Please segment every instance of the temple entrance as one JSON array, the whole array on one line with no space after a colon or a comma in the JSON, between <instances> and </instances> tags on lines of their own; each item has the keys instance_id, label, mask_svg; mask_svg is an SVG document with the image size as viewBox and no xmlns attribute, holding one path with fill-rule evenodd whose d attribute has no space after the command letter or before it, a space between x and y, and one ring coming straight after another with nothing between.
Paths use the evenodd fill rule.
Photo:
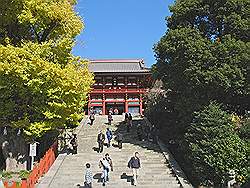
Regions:
<instances>
[{"instance_id":1,"label":"temple entrance","mask_svg":"<svg viewBox=\"0 0 250 188\"><path fill-rule=\"evenodd\" d=\"M129 106L128 108L128 112L132 114L140 114L140 107L138 106Z\"/></svg>"},{"instance_id":2,"label":"temple entrance","mask_svg":"<svg viewBox=\"0 0 250 188\"><path fill-rule=\"evenodd\" d=\"M106 110L105 114L108 114L110 110L111 111L112 111L115 116L116 112L115 114L116 110L118 113L118 115L120 115L125 112L125 103L123 102L106 102Z\"/></svg>"},{"instance_id":3,"label":"temple entrance","mask_svg":"<svg viewBox=\"0 0 250 188\"><path fill-rule=\"evenodd\" d=\"M94 115L95 114L102 115L102 109L103 111L102 106L93 106Z\"/></svg>"}]
</instances>

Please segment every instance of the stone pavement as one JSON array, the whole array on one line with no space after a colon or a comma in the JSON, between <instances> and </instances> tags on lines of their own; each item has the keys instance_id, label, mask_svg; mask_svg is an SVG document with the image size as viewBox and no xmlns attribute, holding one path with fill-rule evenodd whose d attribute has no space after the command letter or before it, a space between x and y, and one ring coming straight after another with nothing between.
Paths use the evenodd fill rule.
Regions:
<instances>
[{"instance_id":1,"label":"stone pavement","mask_svg":"<svg viewBox=\"0 0 250 188\"><path fill-rule=\"evenodd\" d=\"M145 141L138 141L136 134L136 123L141 122L142 124L142 119L137 119L133 120L133 127L130 133L126 133L126 128L122 122L124 116L115 116L111 126L104 124L108 121L106 116L97 116L93 126L85 124L79 127L78 140L78 154L74 155L60 154L59 156L47 174L40 181L36 187L39 188L76 188L78 184L83 188L85 165L88 161L91 165L92 172L94 176L93 188L98 188L103 187L100 178L102 170L98 167L99 160L103 157L105 153L109 153L113 161L114 171L109 174L110 182L105 186L108 188L125 188L134 187L131 183L132 172L127 166L128 161L135 151L139 151L142 169L141 167L137 187L142 188L176 188L180 187L177 181L167 163L158 145ZM104 132L109 126L115 135L119 130L123 135L124 141L122 151L115 147L117 143L113 140L111 144L116 144L110 148L104 147L104 152L100 154L95 151L97 144L97 135L101 128Z\"/></svg>"}]
</instances>

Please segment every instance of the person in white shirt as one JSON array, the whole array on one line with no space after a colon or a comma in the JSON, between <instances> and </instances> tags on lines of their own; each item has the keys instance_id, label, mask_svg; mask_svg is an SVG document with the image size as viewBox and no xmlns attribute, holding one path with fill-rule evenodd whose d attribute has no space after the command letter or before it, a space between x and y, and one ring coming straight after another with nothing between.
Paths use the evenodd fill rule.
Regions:
<instances>
[{"instance_id":1,"label":"person in white shirt","mask_svg":"<svg viewBox=\"0 0 250 188\"><path fill-rule=\"evenodd\" d=\"M90 164L88 162L86 165L85 177L85 181L84 184L86 188L92 188L93 175L92 172L90 168Z\"/></svg>"},{"instance_id":2,"label":"person in white shirt","mask_svg":"<svg viewBox=\"0 0 250 188\"><path fill-rule=\"evenodd\" d=\"M105 183L109 181L109 172L112 171L113 171L113 166L111 158L110 158L108 153L106 153L104 158L101 159L99 163L99 167L103 169L102 175L101 177L103 182L103 186L105 186Z\"/></svg>"}]
</instances>

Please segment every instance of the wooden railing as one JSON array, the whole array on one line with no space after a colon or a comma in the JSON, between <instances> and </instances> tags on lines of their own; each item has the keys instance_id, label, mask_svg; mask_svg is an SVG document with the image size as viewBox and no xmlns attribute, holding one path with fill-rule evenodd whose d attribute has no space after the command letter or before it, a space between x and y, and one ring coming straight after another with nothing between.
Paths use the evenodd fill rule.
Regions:
<instances>
[{"instance_id":1,"label":"wooden railing","mask_svg":"<svg viewBox=\"0 0 250 188\"><path fill-rule=\"evenodd\" d=\"M50 168L54 162L56 158L57 148L57 142L55 142L46 152L44 156L40 159L39 163L35 164L33 169L28 178L24 180L21 180L21 183L13 182L14 181L10 182L8 181L4 182L4 184L5 188L34 188L36 183L37 183L38 179L46 173L47 173Z\"/></svg>"}]
</instances>

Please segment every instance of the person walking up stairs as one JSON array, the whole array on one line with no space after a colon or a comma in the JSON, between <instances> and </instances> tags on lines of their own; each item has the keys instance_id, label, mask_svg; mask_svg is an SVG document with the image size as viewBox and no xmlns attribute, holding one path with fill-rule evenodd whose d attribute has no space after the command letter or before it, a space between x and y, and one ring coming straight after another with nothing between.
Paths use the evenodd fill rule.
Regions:
<instances>
[{"instance_id":1,"label":"person walking up stairs","mask_svg":"<svg viewBox=\"0 0 250 188\"><path fill-rule=\"evenodd\" d=\"M133 183L132 183L135 187L137 184L137 179L139 175L139 169L141 166L139 155L139 153L137 152L134 153L136 154L132 157L131 158L128 163L128 167L132 169L133 177Z\"/></svg>"},{"instance_id":2,"label":"person walking up stairs","mask_svg":"<svg viewBox=\"0 0 250 188\"><path fill-rule=\"evenodd\" d=\"M121 152L117 146L107 148L104 144L105 153L106 151L112 159L112 165L115 171L111 171L111 166L108 174L109 182L105 182L105 187L110 188L129 188L133 187L131 180L133 176L136 178L136 173L138 176L138 171L133 173L130 167L128 169L128 162L131 158L131 155L135 155L135 151L140 154L140 160L139 177L136 182L136 187L141 188L179 188L180 186L168 165L158 145L147 141L139 141L137 135L136 126L132 126L130 132L127 133L126 124L123 123L125 117L117 114L113 119L112 125L106 125L107 120L107 116L96 116L95 122L92 127L86 125L88 121L83 125L79 127L77 132L78 138L78 152L74 155L60 155L55 162L50 170L45 176L37 187L38 188L76 188L79 183L83 188L83 171L86 163L90 163L93 175L92 188L103 188L103 182L102 178L103 168L100 169L99 165L100 159L103 159L103 154L98 152L96 146L96 138L100 130L106 130L107 126L112 132L115 138L120 132L122 135L122 148ZM144 125L141 119L134 117L133 120L133 124L136 125L140 122L142 126Z\"/></svg>"}]
</instances>

